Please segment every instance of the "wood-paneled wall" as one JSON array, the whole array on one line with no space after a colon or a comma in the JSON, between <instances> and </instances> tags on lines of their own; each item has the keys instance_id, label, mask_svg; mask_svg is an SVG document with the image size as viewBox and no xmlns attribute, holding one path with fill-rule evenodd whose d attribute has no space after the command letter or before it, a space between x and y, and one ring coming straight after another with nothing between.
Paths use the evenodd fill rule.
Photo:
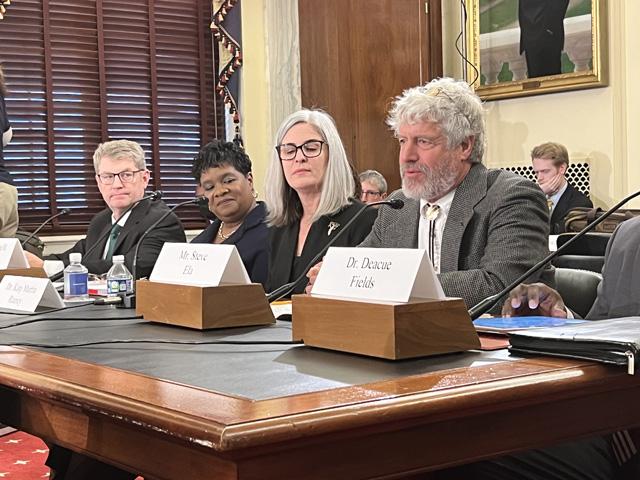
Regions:
<instances>
[{"instance_id":1,"label":"wood-paneled wall","mask_svg":"<svg viewBox=\"0 0 640 480\"><path fill-rule=\"evenodd\" d=\"M390 190L400 186L397 143L385 123L386 114L392 99L406 89L442 75L441 8L440 0L299 0L301 76L302 104L306 107L317 107L328 111L335 119L348 154L359 172L372 167L380 172L388 179Z\"/></svg>"}]
</instances>

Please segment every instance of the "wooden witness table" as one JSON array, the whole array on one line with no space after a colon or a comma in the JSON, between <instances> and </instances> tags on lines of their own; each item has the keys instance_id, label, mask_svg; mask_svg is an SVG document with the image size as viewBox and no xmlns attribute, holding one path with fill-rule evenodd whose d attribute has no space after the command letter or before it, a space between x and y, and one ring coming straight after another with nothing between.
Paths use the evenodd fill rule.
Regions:
<instances>
[{"instance_id":1,"label":"wooden witness table","mask_svg":"<svg viewBox=\"0 0 640 480\"><path fill-rule=\"evenodd\" d=\"M105 344L88 347L43 350L6 346L0 347L0 421L51 441L140 473L148 479L341 479L396 478L476 460L640 424L640 379L627 375L625 370L588 362L548 358L512 359L504 352L473 352L412 361L392 362L302 347L281 346ZM0 330L2 343L31 341L64 343L112 338L245 339L286 339L291 335L287 325L280 322L274 327L229 330L210 334L117 319L121 311L102 309L67 314L88 318L87 322L56 320ZM16 317L0 316L0 326L16 321Z\"/></svg>"}]
</instances>

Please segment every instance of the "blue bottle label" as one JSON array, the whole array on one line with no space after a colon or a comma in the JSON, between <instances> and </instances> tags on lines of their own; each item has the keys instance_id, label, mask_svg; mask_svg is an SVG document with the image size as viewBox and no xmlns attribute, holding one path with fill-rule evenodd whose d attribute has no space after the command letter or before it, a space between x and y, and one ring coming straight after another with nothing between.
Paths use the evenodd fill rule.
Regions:
<instances>
[{"instance_id":1,"label":"blue bottle label","mask_svg":"<svg viewBox=\"0 0 640 480\"><path fill-rule=\"evenodd\" d=\"M132 279L107 279L107 291L108 295L125 294L132 291Z\"/></svg>"},{"instance_id":2,"label":"blue bottle label","mask_svg":"<svg viewBox=\"0 0 640 480\"><path fill-rule=\"evenodd\" d=\"M82 296L88 294L88 273L76 272L78 273L68 273L68 295L73 296Z\"/></svg>"}]
</instances>

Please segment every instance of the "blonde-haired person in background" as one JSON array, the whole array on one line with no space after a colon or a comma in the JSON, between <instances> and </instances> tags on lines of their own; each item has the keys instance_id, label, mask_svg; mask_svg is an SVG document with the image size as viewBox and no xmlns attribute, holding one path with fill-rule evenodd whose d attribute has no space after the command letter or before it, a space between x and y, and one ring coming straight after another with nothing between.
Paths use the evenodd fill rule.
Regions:
<instances>
[{"instance_id":1,"label":"blonde-haired person in background","mask_svg":"<svg viewBox=\"0 0 640 480\"><path fill-rule=\"evenodd\" d=\"M18 217L17 190L13 183L12 177L4 164L4 148L11 140L13 134L6 110L5 97L8 93L2 66L0 66L0 134L2 137L0 144L0 237L11 237L15 236L18 226Z\"/></svg>"},{"instance_id":2,"label":"blonde-haired person in background","mask_svg":"<svg viewBox=\"0 0 640 480\"><path fill-rule=\"evenodd\" d=\"M593 208L591 200L566 181L566 175L569 165L569 159L566 147L558 143L552 142L547 142L533 148L531 155L531 160L538 184L546 196L550 212L550 234L559 234L565 232L564 219L571 208L582 207Z\"/></svg>"},{"instance_id":3,"label":"blonde-haired person in background","mask_svg":"<svg viewBox=\"0 0 640 480\"><path fill-rule=\"evenodd\" d=\"M268 211L267 221L271 227L270 238L269 275L266 290L270 291L298 277L308 263L341 229L364 205L355 198L355 182L350 163L333 119L325 111L302 109L288 116L282 123L277 133L275 146L267 172L265 195ZM336 246L356 246L368 235L376 217L376 211L372 209L363 214L337 242ZM301 284L292 293L301 293L306 285Z\"/></svg>"}]
</instances>

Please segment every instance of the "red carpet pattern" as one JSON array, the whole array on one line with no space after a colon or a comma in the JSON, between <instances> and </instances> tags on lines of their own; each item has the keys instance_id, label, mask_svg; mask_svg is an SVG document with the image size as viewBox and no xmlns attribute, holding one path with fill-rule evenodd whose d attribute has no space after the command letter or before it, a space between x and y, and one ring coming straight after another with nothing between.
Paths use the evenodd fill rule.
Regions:
<instances>
[{"instance_id":1,"label":"red carpet pattern","mask_svg":"<svg viewBox=\"0 0 640 480\"><path fill-rule=\"evenodd\" d=\"M31 436L23 432L19 431L0 437L0 479L15 480L28 480L45 479L49 478L49 470L44 464L49 450L41 439Z\"/></svg>"}]
</instances>

